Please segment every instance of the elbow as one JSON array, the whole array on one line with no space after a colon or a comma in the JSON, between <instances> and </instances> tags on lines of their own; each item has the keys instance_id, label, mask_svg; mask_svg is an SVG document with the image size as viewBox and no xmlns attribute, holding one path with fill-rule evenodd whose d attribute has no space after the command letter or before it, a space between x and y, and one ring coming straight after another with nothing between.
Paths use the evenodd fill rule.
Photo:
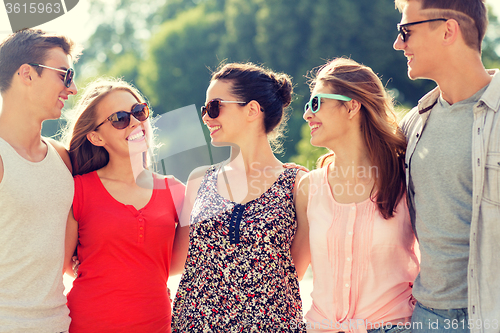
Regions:
<instances>
[{"instance_id":1,"label":"elbow","mask_svg":"<svg viewBox=\"0 0 500 333\"><path fill-rule=\"evenodd\" d=\"M304 277L306 272L309 265L306 265L308 266L298 268L296 269L298 278L298 281L302 281Z\"/></svg>"}]
</instances>

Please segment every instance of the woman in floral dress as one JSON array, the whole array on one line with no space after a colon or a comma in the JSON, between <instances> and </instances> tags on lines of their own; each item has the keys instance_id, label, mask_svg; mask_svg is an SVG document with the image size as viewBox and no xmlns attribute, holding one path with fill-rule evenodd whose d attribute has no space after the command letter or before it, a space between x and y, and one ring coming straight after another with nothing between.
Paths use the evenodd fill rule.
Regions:
<instances>
[{"instance_id":1,"label":"woman in floral dress","mask_svg":"<svg viewBox=\"0 0 500 333\"><path fill-rule=\"evenodd\" d=\"M295 185L304 173L296 168L287 168L274 156L269 137L279 132L283 125L284 111L291 101L292 85L290 78L284 74L278 74L252 64L234 64L226 64L214 74L207 92L206 105L202 107L202 119L210 131L213 146L231 146L231 154L229 159L217 165L199 168L193 171L188 181L184 208L181 217L184 232L189 232L190 240L185 268L174 303L172 332L301 332L302 306L297 275L292 258L292 244L305 230L297 229L294 204Z\"/></svg>"}]
</instances>

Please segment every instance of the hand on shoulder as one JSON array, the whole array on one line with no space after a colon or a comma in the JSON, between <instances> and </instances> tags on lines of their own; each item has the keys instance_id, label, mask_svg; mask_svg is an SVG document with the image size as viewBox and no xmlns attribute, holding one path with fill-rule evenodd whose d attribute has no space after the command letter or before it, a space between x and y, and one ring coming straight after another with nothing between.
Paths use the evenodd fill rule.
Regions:
<instances>
[{"instance_id":1,"label":"hand on shoulder","mask_svg":"<svg viewBox=\"0 0 500 333\"><path fill-rule=\"evenodd\" d=\"M306 173L310 171L305 167L301 165L298 165L292 162L288 162L290 163L285 163L283 164L283 168L296 168L305 172Z\"/></svg>"}]
</instances>

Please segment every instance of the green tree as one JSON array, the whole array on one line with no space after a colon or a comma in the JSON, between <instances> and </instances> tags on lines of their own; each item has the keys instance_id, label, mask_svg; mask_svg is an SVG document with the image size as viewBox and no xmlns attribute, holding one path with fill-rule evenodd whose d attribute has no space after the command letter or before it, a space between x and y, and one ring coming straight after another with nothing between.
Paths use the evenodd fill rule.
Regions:
<instances>
[{"instance_id":1,"label":"green tree","mask_svg":"<svg viewBox=\"0 0 500 333\"><path fill-rule=\"evenodd\" d=\"M158 113L162 113L195 103L198 107L204 104L205 92L210 80L210 74L208 67L212 66L218 62L216 51L219 45L220 36L224 33L224 24L222 12L207 12L204 5L199 5L179 14L175 19L167 21L161 25L159 32L154 35L149 42L148 55L140 66L138 82L139 86L149 98Z\"/></svg>"},{"instance_id":2,"label":"green tree","mask_svg":"<svg viewBox=\"0 0 500 333\"><path fill-rule=\"evenodd\" d=\"M486 68L500 68L500 23L497 16L493 12L491 6L489 6L489 23L488 28L482 47L482 59L484 64Z\"/></svg>"},{"instance_id":3,"label":"green tree","mask_svg":"<svg viewBox=\"0 0 500 333\"><path fill-rule=\"evenodd\" d=\"M112 3L101 0L90 0L92 16L102 23L91 37L77 66L79 85L90 77L105 75L120 76L138 86L151 101L156 112L161 113L191 104L201 105L210 79L210 69L215 69L222 60L243 62L250 61L291 75L294 80L295 97L291 105L293 110L288 125L287 139L284 144L285 154L282 159L287 160L294 155L299 156L296 146L303 137L304 121L302 117L303 105L310 96L305 75L312 69L335 57L345 56L372 67L396 98L400 106L408 108L417 103L418 99L436 85L430 80L408 80L406 61L402 53L393 50L392 45L397 35L396 26L401 17L392 0L271 0L151 0L145 3L138 0L118 0ZM487 68L500 66L498 47L500 35L498 20L490 11L490 26L483 47L483 60Z\"/></svg>"}]
</instances>

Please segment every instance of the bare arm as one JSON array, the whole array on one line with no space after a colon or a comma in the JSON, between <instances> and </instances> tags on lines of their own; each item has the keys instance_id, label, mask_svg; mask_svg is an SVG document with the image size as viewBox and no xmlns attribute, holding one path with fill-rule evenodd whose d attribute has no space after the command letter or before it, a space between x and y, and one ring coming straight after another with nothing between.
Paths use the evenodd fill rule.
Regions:
<instances>
[{"instance_id":1,"label":"bare arm","mask_svg":"<svg viewBox=\"0 0 500 333\"><path fill-rule=\"evenodd\" d=\"M63 269L63 274L65 273L73 277L74 277L73 266L73 262L72 258L78 242L78 223L75 219L73 214L73 210L71 209L68 216L67 222L65 242L65 255Z\"/></svg>"},{"instance_id":2,"label":"bare arm","mask_svg":"<svg viewBox=\"0 0 500 333\"><path fill-rule=\"evenodd\" d=\"M208 167L201 167L196 169L191 173L187 182L186 191L178 225L176 229L175 237L173 247L170 271L170 275L174 275L182 273L186 260L189 246L190 218L191 213L201 182Z\"/></svg>"},{"instance_id":3,"label":"bare arm","mask_svg":"<svg viewBox=\"0 0 500 333\"><path fill-rule=\"evenodd\" d=\"M170 271L169 276L180 274L182 274L187 256L189 242L189 235L190 229L188 225L183 227L179 224L176 228L171 260Z\"/></svg>"},{"instance_id":4,"label":"bare arm","mask_svg":"<svg viewBox=\"0 0 500 333\"><path fill-rule=\"evenodd\" d=\"M72 173L72 167L71 160L69 154L67 150L62 143L59 142L55 140L49 138L48 141L56 150L59 154L61 158L69 169L70 173Z\"/></svg>"},{"instance_id":5,"label":"bare arm","mask_svg":"<svg viewBox=\"0 0 500 333\"><path fill-rule=\"evenodd\" d=\"M3 162L1 156L0 157L0 184L3 178L4 171Z\"/></svg>"},{"instance_id":6,"label":"bare arm","mask_svg":"<svg viewBox=\"0 0 500 333\"><path fill-rule=\"evenodd\" d=\"M300 281L302 279L310 263L311 259L309 243L309 226L307 218L307 207L309 192L309 177L306 175L300 179L299 185L295 187L297 188L294 196L294 201L296 210L297 228L291 249L292 256L297 273Z\"/></svg>"}]
</instances>

